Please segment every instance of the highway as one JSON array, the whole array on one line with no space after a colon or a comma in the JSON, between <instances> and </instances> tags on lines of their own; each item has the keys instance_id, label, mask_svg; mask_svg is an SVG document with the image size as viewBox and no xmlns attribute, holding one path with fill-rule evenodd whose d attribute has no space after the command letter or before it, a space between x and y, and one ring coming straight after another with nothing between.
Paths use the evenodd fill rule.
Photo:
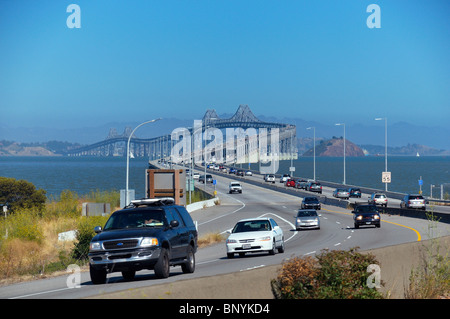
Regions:
<instances>
[{"instance_id":1,"label":"highway","mask_svg":"<svg viewBox=\"0 0 450 319\"><path fill-rule=\"evenodd\" d=\"M125 282L120 273L109 273L107 283L102 285L92 285L88 271L81 271L79 281L71 281L74 276L69 274L0 287L0 298L23 299L77 299L140 287L189 279L241 271L282 263L284 259L294 256L314 255L325 249L347 249L355 247L365 250L427 239L432 236L445 236L449 234L448 225L439 223L433 226L431 232L429 221L406 217L382 215L381 228L365 227L354 229L352 215L348 209L325 205L321 211L321 230L312 230L294 231L294 216L299 207L301 201L300 197L282 193L247 183L243 178L243 194L228 194L228 185L232 178L237 179L234 175L227 176L213 175L217 182L216 188L221 205L192 212L192 217L198 224L199 236L211 232L225 232L233 227L236 222L243 218L262 216L269 216L275 219L285 233L285 253L278 253L272 256L264 253L249 254L244 257L227 258L225 244L222 243L199 249L196 255L196 271L192 274L183 274L180 267L171 268L171 276L166 279L157 279L151 271L137 272L135 281ZM214 187L208 183L207 188Z\"/></svg>"}]
</instances>

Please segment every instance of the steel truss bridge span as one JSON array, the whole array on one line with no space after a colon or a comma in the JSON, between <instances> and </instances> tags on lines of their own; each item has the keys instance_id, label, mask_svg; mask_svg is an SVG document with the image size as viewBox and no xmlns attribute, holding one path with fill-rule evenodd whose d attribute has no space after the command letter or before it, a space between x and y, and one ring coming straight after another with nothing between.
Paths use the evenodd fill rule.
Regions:
<instances>
[{"instance_id":1,"label":"steel truss bridge span","mask_svg":"<svg viewBox=\"0 0 450 319\"><path fill-rule=\"evenodd\" d=\"M206 128L216 128L222 130L229 128L241 128L245 130L252 128L259 129L263 128L268 129L279 129L279 145L280 159L288 159L297 157L296 136L296 129L295 125L266 122L259 120L251 111L247 105L240 105L236 113L230 119L220 119L215 110L207 110L202 120L202 126L201 130L204 134ZM122 135L118 135L116 129L111 129L108 136L105 140L89 145L84 146L68 151L65 155L72 156L125 156L128 139L131 133L131 128L127 127ZM170 156L172 148L177 142L171 139L171 134L167 134L151 138L140 138L133 136L130 140L130 155L136 157L147 157L151 160ZM251 154L248 154L247 159L255 157ZM188 128L189 132L193 134L193 128Z\"/></svg>"}]
</instances>

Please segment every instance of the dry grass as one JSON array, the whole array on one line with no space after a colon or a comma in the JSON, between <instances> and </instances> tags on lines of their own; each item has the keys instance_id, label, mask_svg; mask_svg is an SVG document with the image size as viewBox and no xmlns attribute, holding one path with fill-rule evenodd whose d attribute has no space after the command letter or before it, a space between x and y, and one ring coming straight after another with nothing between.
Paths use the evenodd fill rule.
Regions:
<instances>
[{"instance_id":1,"label":"dry grass","mask_svg":"<svg viewBox=\"0 0 450 319\"><path fill-rule=\"evenodd\" d=\"M197 242L199 248L203 248L207 246L225 241L226 237L223 235L219 233L208 233L199 237Z\"/></svg>"}]
</instances>

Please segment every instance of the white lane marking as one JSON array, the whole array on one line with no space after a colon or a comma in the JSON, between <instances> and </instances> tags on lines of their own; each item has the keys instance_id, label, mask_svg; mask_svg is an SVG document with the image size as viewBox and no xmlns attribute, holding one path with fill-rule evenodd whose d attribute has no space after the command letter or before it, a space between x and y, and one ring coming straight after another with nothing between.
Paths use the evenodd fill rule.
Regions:
<instances>
[{"instance_id":1,"label":"white lane marking","mask_svg":"<svg viewBox=\"0 0 450 319\"><path fill-rule=\"evenodd\" d=\"M62 291L70 289L74 289L75 288L70 288L66 287L66 288L57 289L53 290L39 292L31 294L24 295L8 298L9 299L16 299L25 298L29 297L34 296L51 293ZM77 287L80 288L82 287Z\"/></svg>"},{"instance_id":2,"label":"white lane marking","mask_svg":"<svg viewBox=\"0 0 450 319\"><path fill-rule=\"evenodd\" d=\"M275 214L271 213L267 213L259 216L260 217L264 217L266 215L271 215L275 216L280 219L289 224L292 228L293 229L295 229L295 225L293 224L289 221ZM287 239L286 238L284 242L286 242L290 240L295 236L296 236L298 232L296 230L293 235Z\"/></svg>"},{"instance_id":3,"label":"white lane marking","mask_svg":"<svg viewBox=\"0 0 450 319\"><path fill-rule=\"evenodd\" d=\"M304 256L314 254L317 252L315 251L311 251L313 252L305 253Z\"/></svg>"},{"instance_id":4,"label":"white lane marking","mask_svg":"<svg viewBox=\"0 0 450 319\"><path fill-rule=\"evenodd\" d=\"M265 267L265 265L257 265L259 266L250 267L245 269L241 269L240 272L251 270L259 268Z\"/></svg>"},{"instance_id":5,"label":"white lane marking","mask_svg":"<svg viewBox=\"0 0 450 319\"><path fill-rule=\"evenodd\" d=\"M342 244L340 243L338 243L333 246L338 246Z\"/></svg>"},{"instance_id":6,"label":"white lane marking","mask_svg":"<svg viewBox=\"0 0 450 319\"><path fill-rule=\"evenodd\" d=\"M233 214L241 210L246 207L245 203L237 199L234 200L238 201L240 204L244 205L239 208L229 213L227 213L209 220L203 222L198 224L198 226L200 226L216 220Z\"/></svg>"}]
</instances>

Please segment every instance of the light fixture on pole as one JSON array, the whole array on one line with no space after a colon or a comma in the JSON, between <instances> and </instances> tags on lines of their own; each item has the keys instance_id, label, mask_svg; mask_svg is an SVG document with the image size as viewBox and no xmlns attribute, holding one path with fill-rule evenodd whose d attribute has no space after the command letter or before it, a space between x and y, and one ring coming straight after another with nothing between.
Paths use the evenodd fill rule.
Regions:
<instances>
[{"instance_id":1,"label":"light fixture on pole","mask_svg":"<svg viewBox=\"0 0 450 319\"><path fill-rule=\"evenodd\" d=\"M307 130L313 129L313 176L314 182L316 179L316 161L315 144L315 127L308 127Z\"/></svg>"},{"instance_id":2,"label":"light fixture on pole","mask_svg":"<svg viewBox=\"0 0 450 319\"><path fill-rule=\"evenodd\" d=\"M344 176L343 183L345 186L346 182L346 144L345 127L345 123L337 123L334 125L339 126L343 126L344 128L343 144L344 146Z\"/></svg>"},{"instance_id":3,"label":"light fixture on pole","mask_svg":"<svg viewBox=\"0 0 450 319\"><path fill-rule=\"evenodd\" d=\"M130 147L130 143L131 139L134 134L135 131L140 127L146 124L155 122L159 120L161 120L161 118L157 118L159 119L156 119L144 122L135 127L131 133L128 138L127 147L127 154L126 173L126 181L125 206L126 206L130 203L128 203L129 175L129 159Z\"/></svg>"},{"instance_id":4,"label":"light fixture on pole","mask_svg":"<svg viewBox=\"0 0 450 319\"><path fill-rule=\"evenodd\" d=\"M386 174L388 172L387 167L387 117L383 117L385 118L375 118L375 120L384 120L385 122L385 170ZM385 191L389 190L388 189L388 184L389 183L385 182Z\"/></svg>"}]
</instances>

